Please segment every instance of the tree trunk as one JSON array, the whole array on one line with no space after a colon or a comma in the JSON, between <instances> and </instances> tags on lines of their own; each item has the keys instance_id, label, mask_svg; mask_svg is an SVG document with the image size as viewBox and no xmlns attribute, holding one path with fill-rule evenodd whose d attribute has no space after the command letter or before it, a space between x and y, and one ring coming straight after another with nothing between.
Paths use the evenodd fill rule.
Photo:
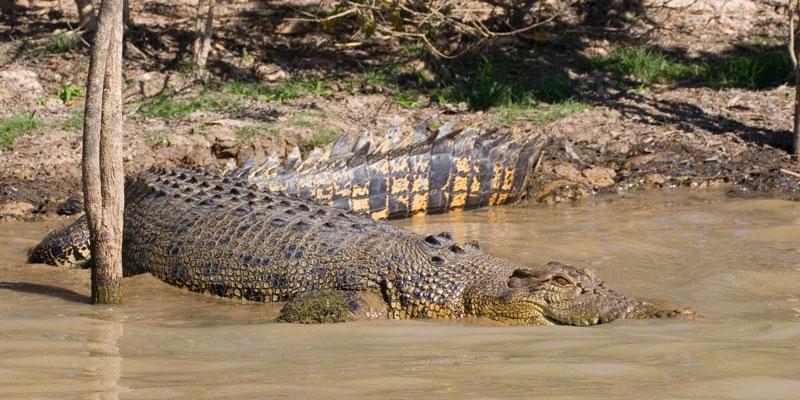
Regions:
<instances>
[{"instance_id":1,"label":"tree trunk","mask_svg":"<svg viewBox=\"0 0 800 400\"><path fill-rule=\"evenodd\" d=\"M796 91L793 125L793 133L789 150L790 154L796 157L800 157L800 62L798 62L797 47L797 33L795 29L795 25L797 14L800 13L800 0L792 0L788 5L787 13L788 19L788 45L789 55L794 68Z\"/></svg>"},{"instance_id":2,"label":"tree trunk","mask_svg":"<svg viewBox=\"0 0 800 400\"><path fill-rule=\"evenodd\" d=\"M76 5L78 10L79 18L80 24L79 22L80 29L86 32L94 31L97 27L97 19L94 8L92 0L76 0Z\"/></svg>"},{"instance_id":3,"label":"tree trunk","mask_svg":"<svg viewBox=\"0 0 800 400\"><path fill-rule=\"evenodd\" d=\"M122 18L122 0L102 0L98 24L92 49L87 87L83 141L83 180L85 209L91 237L93 266L92 271L92 303L115 304L121 302L122 259L121 254L124 196L124 174L122 160L122 123L121 90L122 40L123 29Z\"/></svg>"},{"instance_id":4,"label":"tree trunk","mask_svg":"<svg viewBox=\"0 0 800 400\"><path fill-rule=\"evenodd\" d=\"M198 0L198 4L195 29L196 35L193 45L193 58L192 62L194 67L199 70L204 70L206 64L211 45L212 32L213 26L213 12L215 4L215 0ZM203 13L204 4L206 8L205 13Z\"/></svg>"},{"instance_id":5,"label":"tree trunk","mask_svg":"<svg viewBox=\"0 0 800 400\"><path fill-rule=\"evenodd\" d=\"M130 15L130 11L129 0L123 0L123 23L125 27L130 28L134 26L134 22L132 20Z\"/></svg>"},{"instance_id":6,"label":"tree trunk","mask_svg":"<svg viewBox=\"0 0 800 400\"><path fill-rule=\"evenodd\" d=\"M790 148L790 153L796 157L800 158L800 66L795 66L795 76L796 92L794 112L794 121L792 142Z\"/></svg>"}]
</instances>

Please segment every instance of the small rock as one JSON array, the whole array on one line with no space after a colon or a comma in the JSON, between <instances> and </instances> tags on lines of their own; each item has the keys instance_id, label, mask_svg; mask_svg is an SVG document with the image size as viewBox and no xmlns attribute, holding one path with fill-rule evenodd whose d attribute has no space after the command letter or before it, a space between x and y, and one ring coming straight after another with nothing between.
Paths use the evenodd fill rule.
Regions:
<instances>
[{"instance_id":1,"label":"small rock","mask_svg":"<svg viewBox=\"0 0 800 400\"><path fill-rule=\"evenodd\" d=\"M281 35L293 35L305 32L307 29L307 25L302 23L302 21L294 20L284 20L277 25L275 29L275 33Z\"/></svg>"},{"instance_id":2,"label":"small rock","mask_svg":"<svg viewBox=\"0 0 800 400\"><path fill-rule=\"evenodd\" d=\"M250 160L257 165L262 164L266 159L267 155L263 145L254 142L250 142L245 145L241 146L238 152L236 157L238 165L242 165L245 161Z\"/></svg>"},{"instance_id":3,"label":"small rock","mask_svg":"<svg viewBox=\"0 0 800 400\"><path fill-rule=\"evenodd\" d=\"M668 179L664 176L660 174L656 173L652 173L645 176L645 181L647 184L656 185L660 186L666 183Z\"/></svg>"},{"instance_id":4,"label":"small rock","mask_svg":"<svg viewBox=\"0 0 800 400\"><path fill-rule=\"evenodd\" d=\"M553 169L554 173L560 177L575 182L580 182L585 180L580 171L577 170L572 164L568 163L562 163L557 165Z\"/></svg>"},{"instance_id":5,"label":"small rock","mask_svg":"<svg viewBox=\"0 0 800 400\"><path fill-rule=\"evenodd\" d=\"M46 95L36 73L32 71L24 69L11 67L11 69L0 70L0 105L12 104L19 107L20 103L24 105L34 104L40 98Z\"/></svg>"},{"instance_id":6,"label":"small rock","mask_svg":"<svg viewBox=\"0 0 800 400\"><path fill-rule=\"evenodd\" d=\"M642 166L656 159L658 155L654 154L644 154L629 158L624 165L624 169L629 170L638 169Z\"/></svg>"},{"instance_id":7,"label":"small rock","mask_svg":"<svg viewBox=\"0 0 800 400\"><path fill-rule=\"evenodd\" d=\"M578 183L565 180L556 180L541 187L537 192L536 197L536 201L548 204L552 204L568 200L575 200L588 194L588 190Z\"/></svg>"},{"instance_id":8,"label":"small rock","mask_svg":"<svg viewBox=\"0 0 800 400\"><path fill-rule=\"evenodd\" d=\"M583 175L590 184L598 188L603 188L611 186L615 184L616 173L614 169L600 166L596 166L582 170Z\"/></svg>"},{"instance_id":9,"label":"small rock","mask_svg":"<svg viewBox=\"0 0 800 400\"><path fill-rule=\"evenodd\" d=\"M19 201L11 201L0 206L0 215L16 217L22 217L27 215L35 211L37 207L30 203Z\"/></svg>"},{"instance_id":10,"label":"small rock","mask_svg":"<svg viewBox=\"0 0 800 400\"><path fill-rule=\"evenodd\" d=\"M135 93L144 97L151 97L156 95L162 91L167 80L166 76L162 73L155 71L150 71L131 78L127 89L126 94L130 95Z\"/></svg>"},{"instance_id":11,"label":"small rock","mask_svg":"<svg viewBox=\"0 0 800 400\"><path fill-rule=\"evenodd\" d=\"M207 138L212 145L212 151L217 158L235 158L237 154L238 141L234 130L230 129L225 129L225 127L220 127L220 129L215 129L214 131L207 135Z\"/></svg>"},{"instance_id":12,"label":"small rock","mask_svg":"<svg viewBox=\"0 0 800 400\"><path fill-rule=\"evenodd\" d=\"M617 142L609 144L606 148L607 153L616 154L627 155L630 151L630 144L623 142Z\"/></svg>"},{"instance_id":13,"label":"small rock","mask_svg":"<svg viewBox=\"0 0 800 400\"><path fill-rule=\"evenodd\" d=\"M263 64L257 66L255 71L257 76L261 81L268 82L276 82L281 81L287 79L288 75L286 71L279 66L274 64Z\"/></svg>"}]
</instances>

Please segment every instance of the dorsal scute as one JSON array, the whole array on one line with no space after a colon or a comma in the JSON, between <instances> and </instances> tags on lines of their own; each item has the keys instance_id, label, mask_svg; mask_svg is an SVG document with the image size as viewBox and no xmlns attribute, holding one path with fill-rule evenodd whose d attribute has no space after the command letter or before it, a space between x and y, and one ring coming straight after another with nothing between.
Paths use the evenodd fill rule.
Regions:
<instances>
[{"instance_id":1,"label":"dorsal scute","mask_svg":"<svg viewBox=\"0 0 800 400\"><path fill-rule=\"evenodd\" d=\"M369 149L372 145L374 139L370 132L364 132L358 139L354 145L352 149L352 153L365 153L369 151Z\"/></svg>"},{"instance_id":2,"label":"dorsal scute","mask_svg":"<svg viewBox=\"0 0 800 400\"><path fill-rule=\"evenodd\" d=\"M349 143L349 137L346 135L340 135L330 146L330 157L333 158L342 157L351 154Z\"/></svg>"},{"instance_id":3,"label":"dorsal scute","mask_svg":"<svg viewBox=\"0 0 800 400\"><path fill-rule=\"evenodd\" d=\"M284 165L284 171L291 171L295 169L302 161L302 157L298 146L294 146L291 151L287 154Z\"/></svg>"},{"instance_id":4,"label":"dorsal scute","mask_svg":"<svg viewBox=\"0 0 800 400\"><path fill-rule=\"evenodd\" d=\"M433 142L437 143L451 138L458 134L458 131L454 129L454 125L450 122L445 122L437 131Z\"/></svg>"}]
</instances>

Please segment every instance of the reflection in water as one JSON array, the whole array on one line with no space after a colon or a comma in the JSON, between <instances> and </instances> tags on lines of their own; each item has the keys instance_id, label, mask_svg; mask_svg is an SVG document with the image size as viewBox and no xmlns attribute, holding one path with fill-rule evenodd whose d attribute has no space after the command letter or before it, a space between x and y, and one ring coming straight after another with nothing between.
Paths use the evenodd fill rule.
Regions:
<instances>
[{"instance_id":1,"label":"reflection in water","mask_svg":"<svg viewBox=\"0 0 800 400\"><path fill-rule=\"evenodd\" d=\"M96 398L102 400L116 400L126 388L120 385L119 381L122 376L122 359L118 345L119 340L123 334L123 324L117 321L99 320L94 320L92 329L88 339L89 356L98 362L88 367L83 373L97 377L98 391Z\"/></svg>"},{"instance_id":2,"label":"reflection in water","mask_svg":"<svg viewBox=\"0 0 800 400\"><path fill-rule=\"evenodd\" d=\"M598 199L575 206L541 207L506 207L399 222L421 232L452 231L459 240L477 238L486 251L533 265L555 260L589 266L611 286L634 296L698 308L707 318L700 321L626 321L590 328L558 327L517 328L410 321L378 321L319 326L302 326L267 323L278 311L275 305L245 303L186 293L146 275L125 279L125 305L111 309L83 304L89 290L87 272L24 264L24 249L33 245L53 224L5 223L0 228L0 364L0 398L274 398L352 398L513 398L602 399L623 397L665 399L800 399L800 204L775 200L731 200L718 193L661 194L611 201Z\"/></svg>"}]
</instances>

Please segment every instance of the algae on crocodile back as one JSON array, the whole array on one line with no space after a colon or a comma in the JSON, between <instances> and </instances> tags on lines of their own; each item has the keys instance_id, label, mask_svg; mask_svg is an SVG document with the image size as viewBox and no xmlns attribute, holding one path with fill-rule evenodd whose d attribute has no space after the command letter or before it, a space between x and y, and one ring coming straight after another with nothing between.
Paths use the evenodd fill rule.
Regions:
<instances>
[{"instance_id":1,"label":"algae on crocodile back","mask_svg":"<svg viewBox=\"0 0 800 400\"><path fill-rule=\"evenodd\" d=\"M275 321L280 322L308 324L325 323L345 322L353 320L353 316L350 307L346 298L340 291L328 290L324 290L319 292L305 294L287 303L282 309L279 316Z\"/></svg>"}]
</instances>

